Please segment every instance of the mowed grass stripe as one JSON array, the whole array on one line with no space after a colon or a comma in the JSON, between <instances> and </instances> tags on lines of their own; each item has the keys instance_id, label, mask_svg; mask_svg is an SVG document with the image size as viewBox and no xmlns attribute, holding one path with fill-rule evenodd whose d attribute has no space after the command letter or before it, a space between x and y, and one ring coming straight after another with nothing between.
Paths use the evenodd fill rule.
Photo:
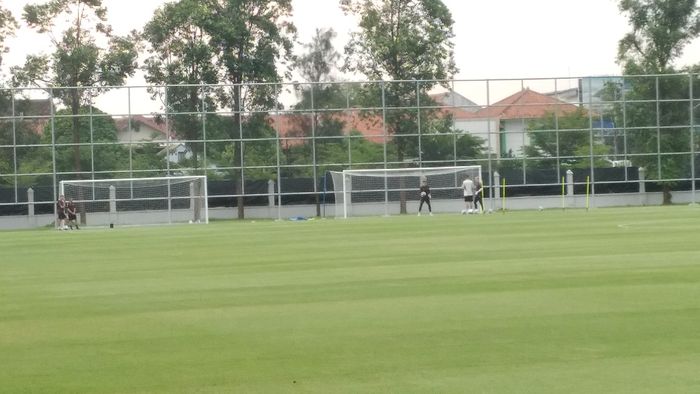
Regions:
<instances>
[{"instance_id":1,"label":"mowed grass stripe","mask_svg":"<svg viewBox=\"0 0 700 394\"><path fill-rule=\"evenodd\" d=\"M0 233L0 298L0 365L0 381L7 392L566 392L693 392L700 388L693 365L700 363L700 341L695 333L700 319L700 253L694 247L700 212L692 207L573 210L569 211L518 212L480 216L448 215L292 222L216 222L206 226L151 227L74 232L40 231Z\"/></svg>"}]
</instances>

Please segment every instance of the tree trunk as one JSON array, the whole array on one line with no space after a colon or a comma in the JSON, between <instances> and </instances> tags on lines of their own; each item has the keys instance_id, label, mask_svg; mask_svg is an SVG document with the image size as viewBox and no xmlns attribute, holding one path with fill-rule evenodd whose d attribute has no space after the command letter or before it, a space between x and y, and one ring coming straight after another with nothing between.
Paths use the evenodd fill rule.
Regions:
<instances>
[{"instance_id":1,"label":"tree trunk","mask_svg":"<svg viewBox=\"0 0 700 394\"><path fill-rule=\"evenodd\" d=\"M668 183L664 183L662 187L663 198L662 205L671 205L672 203L672 197L671 188L669 184Z\"/></svg>"},{"instance_id":2,"label":"tree trunk","mask_svg":"<svg viewBox=\"0 0 700 394\"><path fill-rule=\"evenodd\" d=\"M238 219L245 219L245 214L244 199L242 194L244 189L243 186L243 164L242 141L234 142L234 161L240 168L239 176L236 177L235 193L237 196L237 215ZM240 108L241 98L241 88L235 89L234 86L233 98L235 115L234 116L234 128L232 131L232 138L240 138L240 130L242 119Z\"/></svg>"},{"instance_id":3,"label":"tree trunk","mask_svg":"<svg viewBox=\"0 0 700 394\"><path fill-rule=\"evenodd\" d=\"M405 189L405 180L403 177L399 177L399 186L400 190L399 194L400 200L400 214L407 214L407 200L406 202L407 197ZM397 147L397 158L401 166L405 167L404 159L403 144L398 142Z\"/></svg>"},{"instance_id":4,"label":"tree trunk","mask_svg":"<svg viewBox=\"0 0 700 394\"><path fill-rule=\"evenodd\" d=\"M321 217L321 210L320 199L317 186L318 184L317 164L314 158L314 167L312 171L313 173L314 189L315 191L314 196L316 208L316 217ZM312 117L313 119L313 127L314 133L312 142L312 155L316 158L316 142L317 132L319 124L318 119L318 115L314 113Z\"/></svg>"},{"instance_id":5,"label":"tree trunk","mask_svg":"<svg viewBox=\"0 0 700 394\"><path fill-rule=\"evenodd\" d=\"M75 178L77 180L82 179L81 168L80 143L80 132L79 117L80 101L77 89L71 91L71 108L73 132L73 145L74 143L73 155ZM85 205L83 199L82 188L79 188L77 197L78 201L77 208L81 225L86 225L86 220Z\"/></svg>"}]
</instances>

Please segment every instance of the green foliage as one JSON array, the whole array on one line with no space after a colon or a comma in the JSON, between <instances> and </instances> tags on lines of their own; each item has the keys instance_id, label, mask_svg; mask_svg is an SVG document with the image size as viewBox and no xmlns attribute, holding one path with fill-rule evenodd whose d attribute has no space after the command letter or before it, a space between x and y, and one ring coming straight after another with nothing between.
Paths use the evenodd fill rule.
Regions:
<instances>
[{"instance_id":1,"label":"green foliage","mask_svg":"<svg viewBox=\"0 0 700 394\"><path fill-rule=\"evenodd\" d=\"M605 115L613 120L616 124L625 126L627 151L633 155L633 164L647 169L647 179L667 180L690 176L691 162L690 153L690 121L691 117L689 104L690 78L686 75L671 75L665 76L642 78L627 78L624 87L619 85L610 85L608 95L622 97L622 89L624 89L625 102L616 101ZM668 101L656 104L657 96ZM694 80L695 88L700 88L700 84Z\"/></svg>"},{"instance_id":2,"label":"green foliage","mask_svg":"<svg viewBox=\"0 0 700 394\"><path fill-rule=\"evenodd\" d=\"M113 86L122 84L126 77L133 75L137 67L136 61L139 42L136 32L126 37L112 36L111 28L106 22L106 10L101 0L81 1L76 3L59 0L54 0L44 4L28 4L24 10L24 19L30 27L49 37L55 49L51 55L29 55L23 67L16 67L12 69L16 85L29 85L80 88L84 89L54 89L52 94L74 109L79 105L89 105L91 99ZM70 20L70 26L61 32L56 32L56 21L64 19ZM108 46L102 47L97 43L103 41L108 42Z\"/></svg>"},{"instance_id":3,"label":"green foliage","mask_svg":"<svg viewBox=\"0 0 700 394\"><path fill-rule=\"evenodd\" d=\"M348 159L347 141L343 138L333 138L342 136L347 125L342 112L323 110L345 108L347 98L342 84L321 82L333 82L333 73L337 68L336 62L340 57L332 42L336 35L333 29L323 30L317 29L315 35L309 43L303 44L306 51L295 60L294 65L304 79L313 83L300 85L298 93L300 100L293 108L305 112L297 115L291 115L291 128L287 137L318 138L314 141L308 139L292 140L297 143L287 144L283 143L284 164L290 165L301 164L308 164L311 157L315 154L317 163L345 163ZM285 176L314 176L314 169L290 167L286 172Z\"/></svg>"},{"instance_id":4,"label":"green foliage","mask_svg":"<svg viewBox=\"0 0 700 394\"><path fill-rule=\"evenodd\" d=\"M453 57L453 19L448 7L440 0L406 0L384 1L360 0L341 0L341 4L345 12L359 17L360 31L353 33L346 49L347 61L345 67L348 71L359 72L374 80L382 80L387 78L395 80L439 80L451 78L457 72ZM424 84L424 89L429 90L435 82Z\"/></svg>"},{"instance_id":5,"label":"green foliage","mask_svg":"<svg viewBox=\"0 0 700 394\"><path fill-rule=\"evenodd\" d=\"M478 136L474 136L468 133L454 134L447 134L443 135L437 134L433 134L423 135L421 139L422 159L425 162L429 162L462 161L468 158L473 159L483 157L484 153L484 140ZM445 165L445 163L440 164Z\"/></svg>"},{"instance_id":6,"label":"green foliage","mask_svg":"<svg viewBox=\"0 0 700 394\"><path fill-rule=\"evenodd\" d=\"M16 85L32 85L42 87L49 91L52 97L60 100L69 108L72 119L73 164L70 170L79 176L85 163L85 153L78 144L82 139L79 119L75 116L80 113L81 107L91 105L95 97L117 85L123 84L125 79L136 71L139 42L138 35L134 31L127 37L112 36L111 28L106 22L107 9L102 4L102 0L83 0L75 2L63 0L52 0L42 4L27 4L24 9L24 20L28 25L49 38L54 48L54 52L48 55L28 55L24 67L12 67L13 78ZM62 32L56 31L56 23L67 19L68 27ZM100 154L106 157L105 162L111 162L110 149L105 148ZM61 160L61 170L65 171L69 170ZM109 44L103 48L99 43L104 41Z\"/></svg>"},{"instance_id":7,"label":"green foliage","mask_svg":"<svg viewBox=\"0 0 700 394\"><path fill-rule=\"evenodd\" d=\"M559 162L562 168L587 168L591 166L590 155L603 156L610 154L610 147L603 142L598 130L594 130L591 136L589 112L582 108L578 108L574 113L558 114L552 112L541 118L530 120L528 126L528 135L531 143L522 149L528 158L542 158L542 160L528 160L529 165L540 168L552 168L552 158L560 157ZM609 165L602 157L595 157L593 165L597 167L605 167ZM593 139L592 144L593 151L591 153L591 138Z\"/></svg>"},{"instance_id":8,"label":"green foliage","mask_svg":"<svg viewBox=\"0 0 700 394\"><path fill-rule=\"evenodd\" d=\"M21 121L17 118L11 119L13 112L12 91L8 90L0 90L0 116L9 118L0 121L0 145L10 146L15 145L33 145L39 143L40 136L36 131L31 128L30 122ZM15 161L17 161L18 165L26 160L31 160L32 154L31 149L25 148L19 148L15 150L11 148L0 148L0 175L5 174L11 174L15 172ZM32 104L29 100L23 100L15 98L14 107L15 113L25 112L29 112L27 108Z\"/></svg>"},{"instance_id":9,"label":"green foliage","mask_svg":"<svg viewBox=\"0 0 700 394\"><path fill-rule=\"evenodd\" d=\"M437 110L425 110L418 107L428 107L434 104L427 93L442 80L450 79L457 71L454 61L453 26L454 22L449 10L441 0L400 0L390 1L368 0L341 0L341 5L345 12L359 18L359 31L352 33L345 50L347 58L344 67L346 71L360 73L375 81L388 79L394 81L386 83L372 83L365 85L359 97L365 107L390 108L385 111L365 111L364 116L382 119L394 147L388 160L404 167L422 156L418 133L428 129L432 120L441 116ZM406 202L403 193L401 197L400 211L406 214Z\"/></svg>"},{"instance_id":10,"label":"green foliage","mask_svg":"<svg viewBox=\"0 0 700 394\"><path fill-rule=\"evenodd\" d=\"M254 135L256 140L252 141L245 141L243 144L245 166L247 167L244 175L246 179L276 179L277 169L277 133L270 124L265 113L259 113L251 116L247 119L243 131L244 138L249 138ZM220 154L219 161L223 163L236 163L235 158L239 157L241 148L238 143L226 144ZM237 170L234 174L234 176L241 173Z\"/></svg>"},{"instance_id":11,"label":"green foliage","mask_svg":"<svg viewBox=\"0 0 700 394\"><path fill-rule=\"evenodd\" d=\"M625 67L625 74L642 73L662 73L670 71L673 60L681 56L686 45L700 34L700 10L697 6L697 0L619 0L619 9L627 15L632 31L624 36L619 42L618 53L618 59Z\"/></svg>"},{"instance_id":12,"label":"green foliage","mask_svg":"<svg viewBox=\"0 0 700 394\"><path fill-rule=\"evenodd\" d=\"M215 84L219 81L214 62L214 54L201 25L196 23L206 17L206 7L199 1L183 0L179 2L166 4L157 10L151 20L145 26L143 36L150 45L150 57L145 61L146 81L159 86L169 85L165 88L149 88L152 95L160 99L167 107L168 116L174 132L179 138L185 140L193 155L191 162L187 164L194 168L200 168L199 157L203 152L203 144L194 142L203 139L203 111L215 110L217 105L215 99L216 89L212 91L203 88L202 84ZM214 133L208 134L208 138L212 138Z\"/></svg>"},{"instance_id":13,"label":"green foliage","mask_svg":"<svg viewBox=\"0 0 700 394\"><path fill-rule=\"evenodd\" d=\"M221 75L220 79L234 85L243 83L262 82L281 82L283 75L279 69L280 62L290 60L294 40L296 36L296 29L290 21L292 10L291 0L203 0L199 2L208 12L203 18L195 22L209 38L209 43L214 54L214 60L217 70ZM259 87L245 90L245 109L268 109L274 107L279 89L274 87L270 88ZM243 98L239 89L233 88L231 94L236 105Z\"/></svg>"},{"instance_id":14,"label":"green foliage","mask_svg":"<svg viewBox=\"0 0 700 394\"><path fill-rule=\"evenodd\" d=\"M627 14L633 30L619 41L618 60L623 64L625 75L671 73L675 72L672 62L682 55L684 47L700 35L700 11L695 0L620 0L619 9ZM651 111L639 105L630 109L625 108L627 123L633 127L638 127L628 138L630 148L634 151L650 155L634 157L637 163L646 167L652 179L672 179L686 175L692 159L685 155L661 155L665 153L687 152L690 147L690 129L681 125L687 125L690 114L687 103L679 102L666 102L656 111ZM688 99L688 82L681 79L666 78L656 79L637 79L633 78L629 80L630 86L628 98L631 100L651 97L664 99L683 98ZM664 204L671 203L670 189L674 183L664 182ZM621 112L616 108L617 116Z\"/></svg>"},{"instance_id":15,"label":"green foliage","mask_svg":"<svg viewBox=\"0 0 700 394\"><path fill-rule=\"evenodd\" d=\"M117 131L114 121L109 115L95 108L91 109L84 107L80 109L78 118L79 144L85 144L94 143L94 159L90 149L80 149L81 167L89 171L102 172L109 172L122 169L128 169L129 155L128 148L118 144ZM56 172L73 172L74 135L73 118L69 109L57 111L53 126L54 140L56 146ZM41 144L52 144L52 126L49 122L42 133ZM51 157L42 157L42 163L42 167L51 166ZM94 161L94 169L92 165Z\"/></svg>"},{"instance_id":16,"label":"green foliage","mask_svg":"<svg viewBox=\"0 0 700 394\"><path fill-rule=\"evenodd\" d=\"M8 52L9 48L5 47L4 43L7 38L14 35L15 30L18 28L18 24L16 20L10 11L2 7L2 4L0 4L0 65L2 65L2 55Z\"/></svg>"},{"instance_id":17,"label":"green foliage","mask_svg":"<svg viewBox=\"0 0 700 394\"><path fill-rule=\"evenodd\" d=\"M145 36L153 47L153 53L163 48L163 53L155 53L147 63L147 71L151 81L170 84L187 83L196 84L217 82L231 84L228 90L221 89L214 92L202 92L187 86L174 88L168 94L167 111L205 109L212 112L217 108L231 108L234 112L231 124L227 128L227 138L238 138L240 129L246 130L246 136L258 138L257 132L266 134L265 128L259 126L258 116L244 117L240 109L248 111L266 111L277 107L277 98L281 92L279 85L249 85L253 83L281 82L283 76L277 65L291 59L291 52L296 31L294 25L289 22L292 9L291 0L181 0L161 7L145 30ZM247 147L236 144L219 152L221 160L231 160L226 164L242 167ZM200 120L198 115L175 118L175 128L189 138L198 136L189 133ZM239 218L243 217L243 199L238 200ZM234 171L233 175L242 180L239 171ZM236 189L240 192L243 185L239 182ZM195 145L193 152L199 154ZM205 105L198 107L200 101ZM201 100L203 94L207 99Z\"/></svg>"},{"instance_id":18,"label":"green foliage","mask_svg":"<svg viewBox=\"0 0 700 394\"><path fill-rule=\"evenodd\" d=\"M294 64L305 81L317 83L332 79L332 73L336 67L336 62L340 59L340 55L335 49L332 42L337 35L331 27L330 29L316 29L315 34L310 43L303 44L306 52L295 59Z\"/></svg>"},{"instance_id":19,"label":"green foliage","mask_svg":"<svg viewBox=\"0 0 700 394\"><path fill-rule=\"evenodd\" d=\"M157 143L143 143L131 145L132 170L137 171L149 171L147 176L164 176L167 165L166 161L167 159L162 147ZM128 156L122 159L124 160L128 160ZM124 149L128 149L126 146Z\"/></svg>"}]
</instances>

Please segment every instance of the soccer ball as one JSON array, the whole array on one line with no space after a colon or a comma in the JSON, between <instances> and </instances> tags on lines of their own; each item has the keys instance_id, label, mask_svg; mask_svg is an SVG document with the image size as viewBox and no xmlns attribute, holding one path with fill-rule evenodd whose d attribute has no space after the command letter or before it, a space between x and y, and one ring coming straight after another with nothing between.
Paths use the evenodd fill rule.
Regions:
<instances>
[{"instance_id":1,"label":"soccer ball","mask_svg":"<svg viewBox=\"0 0 700 394\"><path fill-rule=\"evenodd\" d=\"M420 195L421 197L425 197L427 193L425 192L421 192Z\"/></svg>"},{"instance_id":2,"label":"soccer ball","mask_svg":"<svg viewBox=\"0 0 700 394\"><path fill-rule=\"evenodd\" d=\"M462 210L461 213L463 215L465 215L467 212L467 210Z\"/></svg>"},{"instance_id":3,"label":"soccer ball","mask_svg":"<svg viewBox=\"0 0 700 394\"><path fill-rule=\"evenodd\" d=\"M189 224L193 224L193 221L191 220L189 220Z\"/></svg>"},{"instance_id":4,"label":"soccer ball","mask_svg":"<svg viewBox=\"0 0 700 394\"><path fill-rule=\"evenodd\" d=\"M544 208L541 206L540 205L538 209L540 210L538 211L543 211Z\"/></svg>"}]
</instances>

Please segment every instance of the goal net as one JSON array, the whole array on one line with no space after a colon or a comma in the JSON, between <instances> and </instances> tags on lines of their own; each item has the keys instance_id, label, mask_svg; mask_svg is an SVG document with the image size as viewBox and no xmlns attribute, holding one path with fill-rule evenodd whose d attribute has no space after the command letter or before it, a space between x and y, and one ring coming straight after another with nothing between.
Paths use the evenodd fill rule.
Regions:
<instances>
[{"instance_id":1,"label":"goal net","mask_svg":"<svg viewBox=\"0 0 700 394\"><path fill-rule=\"evenodd\" d=\"M420 194L419 190L422 178L426 180L432 195L431 203L433 212L459 212L464 206L462 184L468 175L472 180L476 177L481 175L481 166L437 167L390 169L345 170L341 172L331 172L335 197L335 216L345 218L355 216L390 215L402 213L402 204L407 213L417 213L420 201ZM422 208L427 212L427 207Z\"/></svg>"},{"instance_id":2,"label":"goal net","mask_svg":"<svg viewBox=\"0 0 700 394\"><path fill-rule=\"evenodd\" d=\"M208 223L207 183L205 176L181 176L174 177L140 178L92 180L65 180L60 182L60 194L65 196L66 201L73 200L78 214L85 216L79 218L82 223L89 226L132 225L187 223Z\"/></svg>"}]
</instances>

